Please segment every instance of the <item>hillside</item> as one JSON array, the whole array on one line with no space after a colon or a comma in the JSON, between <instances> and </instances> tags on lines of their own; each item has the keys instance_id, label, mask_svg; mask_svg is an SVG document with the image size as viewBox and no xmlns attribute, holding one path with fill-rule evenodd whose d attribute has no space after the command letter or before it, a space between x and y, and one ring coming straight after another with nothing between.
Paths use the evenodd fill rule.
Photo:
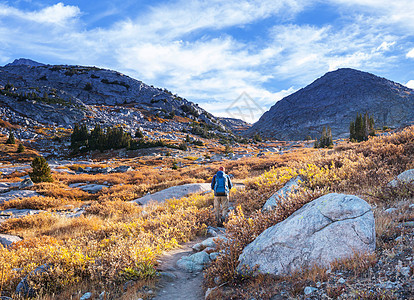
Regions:
<instances>
[{"instance_id":1,"label":"hillside","mask_svg":"<svg viewBox=\"0 0 414 300\"><path fill-rule=\"evenodd\" d=\"M154 87L115 71L92 67L60 65L45 65L26 59L20 59L0 68L0 119L25 127L17 133L19 137L33 138L35 134L33 128L38 127L73 128L74 123L86 123L92 126L97 123L109 126L122 126L133 135L138 128L149 131L172 132L179 132L183 130L190 130L190 124L195 121L208 130L225 133L226 129L218 119L194 103L174 94L167 90Z\"/></svg>"},{"instance_id":2,"label":"hillside","mask_svg":"<svg viewBox=\"0 0 414 300\"><path fill-rule=\"evenodd\" d=\"M376 128L386 127L397 128L409 125L414 121L414 90L408 88L399 84L372 74L352 69L338 69L323 76L307 86L277 102L249 129L244 134L251 136L257 133L265 137L269 137L281 140L302 140L309 136L315 138L319 136L323 126L331 126L334 138L349 138L349 124L355 118L357 113L363 113L367 112L374 118Z\"/></svg>"}]
</instances>

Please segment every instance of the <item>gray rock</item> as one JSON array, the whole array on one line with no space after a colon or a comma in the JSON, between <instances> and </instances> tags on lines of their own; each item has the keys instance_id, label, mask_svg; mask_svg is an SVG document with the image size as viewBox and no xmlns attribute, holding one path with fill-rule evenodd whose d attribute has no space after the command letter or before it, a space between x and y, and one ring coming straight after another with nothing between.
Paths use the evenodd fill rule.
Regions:
<instances>
[{"instance_id":1,"label":"gray rock","mask_svg":"<svg viewBox=\"0 0 414 300\"><path fill-rule=\"evenodd\" d=\"M217 252L213 252L209 254L210 258L211 261L212 259L212 261L216 259L217 259L217 258L220 254Z\"/></svg>"},{"instance_id":2,"label":"gray rock","mask_svg":"<svg viewBox=\"0 0 414 300\"><path fill-rule=\"evenodd\" d=\"M195 244L192 248L196 252L204 250L206 248L216 248L216 245L214 240L218 238L215 237L212 237L205 240L200 243Z\"/></svg>"},{"instance_id":3,"label":"gray rock","mask_svg":"<svg viewBox=\"0 0 414 300\"><path fill-rule=\"evenodd\" d=\"M121 165L123 166L119 166L111 170L111 173L124 173L129 171L133 171L133 168L129 166Z\"/></svg>"},{"instance_id":4,"label":"gray rock","mask_svg":"<svg viewBox=\"0 0 414 300\"><path fill-rule=\"evenodd\" d=\"M388 214L393 214L397 212L397 208L389 208L384 211L384 212Z\"/></svg>"},{"instance_id":5,"label":"gray rock","mask_svg":"<svg viewBox=\"0 0 414 300\"><path fill-rule=\"evenodd\" d=\"M208 183L196 183L192 184L186 184L178 186L171 187L153 194L150 194L132 201L141 205L144 205L151 201L159 202L163 202L167 199L171 199L174 198L179 199L194 193L197 193L209 191L211 189L211 185Z\"/></svg>"},{"instance_id":6,"label":"gray rock","mask_svg":"<svg viewBox=\"0 0 414 300\"><path fill-rule=\"evenodd\" d=\"M313 287L307 286L306 288L305 286L304 293L305 295L309 295L317 291L318 291L318 289Z\"/></svg>"},{"instance_id":7,"label":"gray rock","mask_svg":"<svg viewBox=\"0 0 414 300\"><path fill-rule=\"evenodd\" d=\"M211 293L212 292L218 288L216 287L212 288L208 288L206 291L205 295L205 299L208 299Z\"/></svg>"},{"instance_id":8,"label":"gray rock","mask_svg":"<svg viewBox=\"0 0 414 300\"><path fill-rule=\"evenodd\" d=\"M9 209L0 211L0 217L13 218L18 218L23 217L27 215L32 215L37 214L42 212L46 212L43 210L25 209L18 209L13 208Z\"/></svg>"},{"instance_id":9,"label":"gray rock","mask_svg":"<svg viewBox=\"0 0 414 300\"><path fill-rule=\"evenodd\" d=\"M355 252L372 253L375 249L375 226L373 213L369 204L355 196L332 193L321 197L305 205L285 220L269 228L259 235L253 242L246 246L239 258L238 270L242 271L244 265L251 267L258 266L257 272L278 275L288 274L303 267L310 267L316 264L327 268L333 261L353 256Z\"/></svg>"},{"instance_id":10,"label":"gray rock","mask_svg":"<svg viewBox=\"0 0 414 300\"><path fill-rule=\"evenodd\" d=\"M5 193L1 194L0 195L0 204L4 203L4 202L19 198L28 198L37 196L41 196L41 195L31 190L13 190Z\"/></svg>"},{"instance_id":11,"label":"gray rock","mask_svg":"<svg viewBox=\"0 0 414 300\"><path fill-rule=\"evenodd\" d=\"M15 242L21 241L22 239L20 237L12 235L6 234L0 234L0 244L4 246L4 247L8 247L12 245Z\"/></svg>"},{"instance_id":12,"label":"gray rock","mask_svg":"<svg viewBox=\"0 0 414 300\"><path fill-rule=\"evenodd\" d=\"M300 183L304 180L299 176L296 177L291 179L284 185L284 187L279 190L275 193L268 199L264 205L262 210L264 211L268 211L273 209L277 207L280 202L285 197L290 193L294 193L299 189L300 185Z\"/></svg>"},{"instance_id":13,"label":"gray rock","mask_svg":"<svg viewBox=\"0 0 414 300\"><path fill-rule=\"evenodd\" d=\"M174 273L168 272L161 272L160 271L159 276L166 281L170 281L170 282L175 280L177 277Z\"/></svg>"},{"instance_id":14,"label":"gray rock","mask_svg":"<svg viewBox=\"0 0 414 300\"><path fill-rule=\"evenodd\" d=\"M414 169L409 169L411 170L407 170L397 176L396 179L395 179L388 183L388 186L393 187L397 187L399 183L404 184L414 183Z\"/></svg>"},{"instance_id":15,"label":"gray rock","mask_svg":"<svg viewBox=\"0 0 414 300\"><path fill-rule=\"evenodd\" d=\"M347 281L345 279L341 277L338 281L339 284L343 284Z\"/></svg>"},{"instance_id":16,"label":"gray rock","mask_svg":"<svg viewBox=\"0 0 414 300\"><path fill-rule=\"evenodd\" d=\"M91 194L94 194L100 191L104 188L108 187L108 186L96 184L88 184L86 185L78 187L82 190Z\"/></svg>"},{"instance_id":17,"label":"gray rock","mask_svg":"<svg viewBox=\"0 0 414 300\"><path fill-rule=\"evenodd\" d=\"M27 276L23 278L17 286L16 289L16 294L18 294L22 295L26 297L34 297L36 293L36 289L35 291L32 287L31 288L28 282L28 278L32 275L39 274L45 272L49 269L49 265L45 264L43 265L38 267L27 275Z\"/></svg>"},{"instance_id":18,"label":"gray rock","mask_svg":"<svg viewBox=\"0 0 414 300\"><path fill-rule=\"evenodd\" d=\"M401 272L402 275L406 277L409 277L411 268L409 267L402 267L400 272Z\"/></svg>"},{"instance_id":19,"label":"gray rock","mask_svg":"<svg viewBox=\"0 0 414 300\"><path fill-rule=\"evenodd\" d=\"M19 188L20 189L24 189L30 187L32 187L34 184L30 178L28 178L24 180L20 183Z\"/></svg>"},{"instance_id":20,"label":"gray rock","mask_svg":"<svg viewBox=\"0 0 414 300\"><path fill-rule=\"evenodd\" d=\"M92 297L92 293L88 292L83 295L82 296L80 299L81 300L86 300L91 298Z\"/></svg>"},{"instance_id":21,"label":"gray rock","mask_svg":"<svg viewBox=\"0 0 414 300\"><path fill-rule=\"evenodd\" d=\"M206 264L210 262L210 255L205 252L199 252L197 253L189 256L185 256L181 258L181 259L177 261L177 265L179 268L191 273L193 272L202 271Z\"/></svg>"}]
</instances>

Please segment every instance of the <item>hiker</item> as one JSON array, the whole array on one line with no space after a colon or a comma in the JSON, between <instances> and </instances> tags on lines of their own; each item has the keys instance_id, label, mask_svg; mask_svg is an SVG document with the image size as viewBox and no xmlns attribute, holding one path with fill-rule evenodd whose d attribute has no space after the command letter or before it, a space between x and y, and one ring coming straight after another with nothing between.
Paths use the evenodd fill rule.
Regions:
<instances>
[{"instance_id":1,"label":"hiker","mask_svg":"<svg viewBox=\"0 0 414 300\"><path fill-rule=\"evenodd\" d=\"M214 205L215 217L218 225L222 225L223 222L228 213L229 199L230 190L233 186L229 176L225 173L225 169L222 165L219 170L212 180L211 185L211 189L214 190Z\"/></svg>"}]
</instances>

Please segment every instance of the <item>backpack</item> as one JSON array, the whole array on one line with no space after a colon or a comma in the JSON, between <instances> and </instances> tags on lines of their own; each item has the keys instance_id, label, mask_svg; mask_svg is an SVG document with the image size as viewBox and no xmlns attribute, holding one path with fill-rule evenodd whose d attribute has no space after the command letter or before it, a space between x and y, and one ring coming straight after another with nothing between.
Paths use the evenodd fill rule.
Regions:
<instances>
[{"instance_id":1,"label":"backpack","mask_svg":"<svg viewBox=\"0 0 414 300\"><path fill-rule=\"evenodd\" d=\"M229 191L227 176L221 171L219 171L216 176L215 181L214 191L216 196L227 196Z\"/></svg>"}]
</instances>

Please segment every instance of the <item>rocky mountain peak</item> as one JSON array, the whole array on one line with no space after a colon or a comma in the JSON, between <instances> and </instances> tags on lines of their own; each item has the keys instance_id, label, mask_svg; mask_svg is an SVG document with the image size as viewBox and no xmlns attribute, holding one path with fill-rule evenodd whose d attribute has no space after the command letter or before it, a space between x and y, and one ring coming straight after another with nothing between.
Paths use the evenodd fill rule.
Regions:
<instances>
[{"instance_id":1,"label":"rocky mountain peak","mask_svg":"<svg viewBox=\"0 0 414 300\"><path fill-rule=\"evenodd\" d=\"M37 67L38 66L45 66L45 64L37 62L33 60L24 58L18 58L20 59L15 59L13 62L6 65L5 66L5 67L10 66L16 66L20 65L33 66Z\"/></svg>"},{"instance_id":2,"label":"rocky mountain peak","mask_svg":"<svg viewBox=\"0 0 414 300\"><path fill-rule=\"evenodd\" d=\"M323 126L331 126L334 138L344 138L349 136L349 124L355 117L357 113L363 113L367 112L374 118L376 127L388 126L393 127L400 127L408 125L414 120L414 91L402 85L366 72L345 68L327 73L309 85L286 97L279 101L254 124L245 134L250 135L258 133L264 136L285 140L297 140L304 139L309 136L315 138L319 136Z\"/></svg>"}]
</instances>

